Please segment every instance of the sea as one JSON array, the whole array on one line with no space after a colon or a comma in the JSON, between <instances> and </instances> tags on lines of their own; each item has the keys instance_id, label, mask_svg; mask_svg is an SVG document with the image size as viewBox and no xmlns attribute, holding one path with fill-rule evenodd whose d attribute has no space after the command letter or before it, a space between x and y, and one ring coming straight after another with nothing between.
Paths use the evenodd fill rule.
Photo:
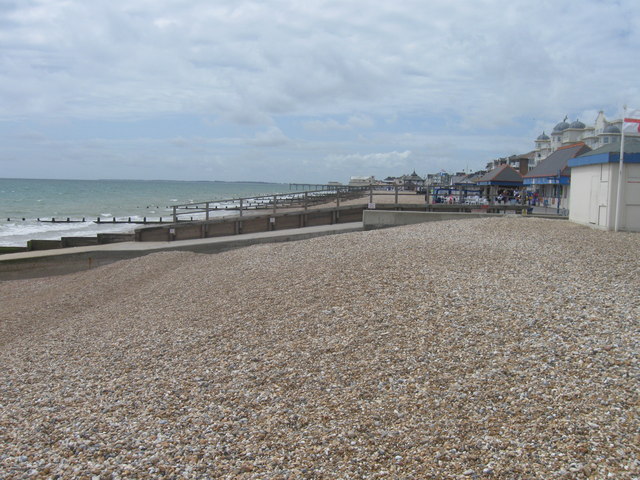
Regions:
<instances>
[{"instance_id":1,"label":"sea","mask_svg":"<svg viewBox=\"0 0 640 480\"><path fill-rule=\"evenodd\" d=\"M252 182L133 180L72 180L16 179L0 178L0 246L25 246L30 239L56 240L62 237L83 236L94 236L99 233L128 233L142 225L125 223L109 224L115 218L119 220L155 220L172 217L172 205L221 201L237 198L249 198L274 194L285 194L289 192L289 184ZM52 223L47 220L65 220L68 218L74 222ZM215 213L220 216L225 215L225 210Z\"/></svg>"}]
</instances>

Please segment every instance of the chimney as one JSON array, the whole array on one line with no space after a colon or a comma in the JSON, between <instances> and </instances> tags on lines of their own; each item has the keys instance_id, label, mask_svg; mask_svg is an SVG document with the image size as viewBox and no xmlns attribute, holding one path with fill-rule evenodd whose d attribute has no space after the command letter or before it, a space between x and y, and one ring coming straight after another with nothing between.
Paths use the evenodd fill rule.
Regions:
<instances>
[{"instance_id":1,"label":"chimney","mask_svg":"<svg viewBox=\"0 0 640 480\"><path fill-rule=\"evenodd\" d=\"M527 158L520 158L519 161L519 171L522 176L526 175L528 173L529 169L529 159Z\"/></svg>"}]
</instances>

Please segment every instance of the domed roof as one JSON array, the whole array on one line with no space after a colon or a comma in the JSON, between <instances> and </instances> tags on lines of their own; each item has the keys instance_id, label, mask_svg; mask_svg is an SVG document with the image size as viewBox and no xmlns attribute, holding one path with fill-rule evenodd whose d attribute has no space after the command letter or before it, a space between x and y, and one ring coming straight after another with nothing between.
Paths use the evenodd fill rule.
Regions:
<instances>
[{"instance_id":1,"label":"domed roof","mask_svg":"<svg viewBox=\"0 0 640 480\"><path fill-rule=\"evenodd\" d=\"M614 125L609 125L604 128L603 133L614 134L619 134L621 133L619 129L619 128Z\"/></svg>"},{"instance_id":2,"label":"domed roof","mask_svg":"<svg viewBox=\"0 0 640 480\"><path fill-rule=\"evenodd\" d=\"M570 128L575 129L583 129L586 127L584 123L583 123L578 120L577 120L572 123L571 122Z\"/></svg>"},{"instance_id":3,"label":"domed roof","mask_svg":"<svg viewBox=\"0 0 640 480\"><path fill-rule=\"evenodd\" d=\"M546 135L544 131L543 132L540 136L537 137L538 142L539 141L551 140L550 139L550 137Z\"/></svg>"},{"instance_id":4,"label":"domed roof","mask_svg":"<svg viewBox=\"0 0 640 480\"><path fill-rule=\"evenodd\" d=\"M563 131L570 127L569 123L566 122L567 117L565 117L565 119L561 122L560 122L554 127L553 131L554 133L558 133Z\"/></svg>"}]
</instances>

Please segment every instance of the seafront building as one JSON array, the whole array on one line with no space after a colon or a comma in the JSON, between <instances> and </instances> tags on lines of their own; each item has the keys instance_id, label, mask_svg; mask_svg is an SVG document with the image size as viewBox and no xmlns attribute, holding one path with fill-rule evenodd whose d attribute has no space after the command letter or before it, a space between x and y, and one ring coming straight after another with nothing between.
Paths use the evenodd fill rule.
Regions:
<instances>
[{"instance_id":1,"label":"seafront building","mask_svg":"<svg viewBox=\"0 0 640 480\"><path fill-rule=\"evenodd\" d=\"M608 144L618 142L620 138L622 125L622 119L607 120L604 112L600 110L593 125L587 125L577 119L569 124L567 117L555 125L549 135L544 130L534 141L535 146L532 151L495 159L487 163L486 168L489 171L502 165L507 164L521 172L520 161L527 160L529 169L533 169L558 149L581 142L592 150Z\"/></svg>"},{"instance_id":2,"label":"seafront building","mask_svg":"<svg viewBox=\"0 0 640 480\"><path fill-rule=\"evenodd\" d=\"M569 219L574 222L606 230L615 230L617 215L619 230L640 232L640 138L627 138L625 134L622 191L620 206L618 208L618 195L620 160L620 142L607 144L569 160L568 165L571 169L571 186L570 201L572 207L569 213Z\"/></svg>"},{"instance_id":3,"label":"seafront building","mask_svg":"<svg viewBox=\"0 0 640 480\"><path fill-rule=\"evenodd\" d=\"M376 181L374 176L351 176L348 185L351 186L368 186L376 184Z\"/></svg>"},{"instance_id":4,"label":"seafront building","mask_svg":"<svg viewBox=\"0 0 640 480\"><path fill-rule=\"evenodd\" d=\"M477 185L483 187L483 196L491 200L505 203L515 198L514 192L521 189L523 182L523 175L508 164L505 164L488 172L484 175L476 180Z\"/></svg>"},{"instance_id":5,"label":"seafront building","mask_svg":"<svg viewBox=\"0 0 640 480\"><path fill-rule=\"evenodd\" d=\"M402 187L406 190L414 191L423 187L425 180L417 174L415 170L410 174L401 176Z\"/></svg>"},{"instance_id":6,"label":"seafront building","mask_svg":"<svg viewBox=\"0 0 640 480\"><path fill-rule=\"evenodd\" d=\"M620 142L622 123L622 119L616 119L608 120L601 110L592 125L587 125L578 119L572 122L566 117L555 125L548 135L544 130L534 141L535 149L526 153L495 159L487 164L487 170L491 171L504 165L508 165L520 171L524 176L523 183L525 187L536 199L538 204L553 207L564 212L570 208L571 170L568 165L569 160L578 156L607 145L615 144ZM528 162L528 171L523 170L521 162Z\"/></svg>"},{"instance_id":7,"label":"seafront building","mask_svg":"<svg viewBox=\"0 0 640 480\"><path fill-rule=\"evenodd\" d=\"M622 119L607 120L603 111L600 111L597 116L593 125L587 126L578 119L573 122L568 123L566 116L562 121L555 125L549 136L544 131L539 135L535 141L534 158L534 165L538 164L554 152L559 149L565 146L581 142L592 150L611 143L614 143L620 139L622 124Z\"/></svg>"},{"instance_id":8,"label":"seafront building","mask_svg":"<svg viewBox=\"0 0 640 480\"><path fill-rule=\"evenodd\" d=\"M349 185L363 185L378 184L398 186L406 190L429 191L449 191L447 197L463 198L471 190L479 192L486 200L493 202L501 191L506 191L515 197L523 193L528 201L536 205L556 208L559 213L568 214L572 201L584 201L584 185L575 194L571 194L572 166L596 165L593 159L580 163L577 159L594 151L608 153L620 143L622 124L622 118L608 120L601 110L590 126L577 119L570 123L567 116L555 125L548 135L544 130L534 141L535 148L528 152L495 159L487 163L485 170L472 173L461 172L451 173L443 171L427 174L424 179L418 176L415 171L411 174L387 178L379 182L371 177L352 177ZM606 228L611 222L603 212L595 223ZM601 169L610 162L599 156L595 156ZM629 201L629 216L635 218L635 203ZM636 175L634 167L629 165L628 175ZM629 188L630 194L640 195L633 188ZM605 206L603 202L598 208ZM591 215L591 223L595 215ZM434 194L433 199L439 198Z\"/></svg>"},{"instance_id":9,"label":"seafront building","mask_svg":"<svg viewBox=\"0 0 640 480\"><path fill-rule=\"evenodd\" d=\"M568 210L570 205L569 195L571 180L571 171L568 165L569 160L592 150L582 142L562 146L557 149L530 171L524 175L523 184L536 193L540 205L547 207L554 207L559 210Z\"/></svg>"}]
</instances>

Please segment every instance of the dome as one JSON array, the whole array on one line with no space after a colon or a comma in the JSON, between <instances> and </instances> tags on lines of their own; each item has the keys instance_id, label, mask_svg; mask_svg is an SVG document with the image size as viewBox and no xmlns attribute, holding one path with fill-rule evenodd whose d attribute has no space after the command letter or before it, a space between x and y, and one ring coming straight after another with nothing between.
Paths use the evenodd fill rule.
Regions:
<instances>
[{"instance_id":1,"label":"dome","mask_svg":"<svg viewBox=\"0 0 640 480\"><path fill-rule=\"evenodd\" d=\"M583 123L578 120L574 121L576 122L571 123L570 128L575 129L583 129L586 127L584 123Z\"/></svg>"},{"instance_id":2,"label":"dome","mask_svg":"<svg viewBox=\"0 0 640 480\"><path fill-rule=\"evenodd\" d=\"M553 130L554 133L559 133L567 129L568 128L570 128L570 126L566 121L566 116L564 120L556 125Z\"/></svg>"},{"instance_id":3,"label":"dome","mask_svg":"<svg viewBox=\"0 0 640 480\"><path fill-rule=\"evenodd\" d=\"M604 128L603 133L610 134L619 134L621 133L619 129L619 128L614 125L609 125Z\"/></svg>"},{"instance_id":4,"label":"dome","mask_svg":"<svg viewBox=\"0 0 640 480\"><path fill-rule=\"evenodd\" d=\"M546 135L544 131L543 132L540 136L537 137L538 142L539 141L543 141L550 140L550 137Z\"/></svg>"}]
</instances>

